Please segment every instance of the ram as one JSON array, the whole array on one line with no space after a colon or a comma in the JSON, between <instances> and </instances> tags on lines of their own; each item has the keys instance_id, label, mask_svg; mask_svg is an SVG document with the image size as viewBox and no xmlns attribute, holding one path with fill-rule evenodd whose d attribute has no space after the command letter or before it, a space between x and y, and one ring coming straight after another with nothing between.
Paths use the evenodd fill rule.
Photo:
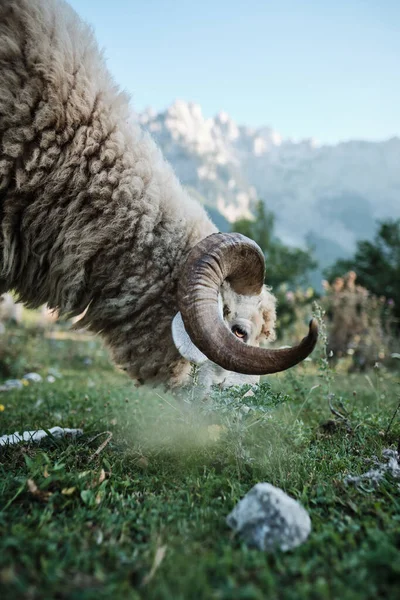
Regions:
<instances>
[{"instance_id":1,"label":"ram","mask_svg":"<svg viewBox=\"0 0 400 600\"><path fill-rule=\"evenodd\" d=\"M237 382L290 368L311 354L317 339L317 324L312 320L308 335L297 347L275 350L256 347L264 339L274 338L275 300L264 286L264 256L255 243L239 234L219 234L202 207L186 193L151 138L136 124L126 94L118 90L107 69L91 31L66 3L54 0L0 0L0 293L13 289L27 306L36 307L46 303L61 314L75 316L85 312L82 324L103 336L116 362L136 380L179 385L188 381L191 361L202 363L204 381L209 385L214 381Z\"/></svg>"}]
</instances>

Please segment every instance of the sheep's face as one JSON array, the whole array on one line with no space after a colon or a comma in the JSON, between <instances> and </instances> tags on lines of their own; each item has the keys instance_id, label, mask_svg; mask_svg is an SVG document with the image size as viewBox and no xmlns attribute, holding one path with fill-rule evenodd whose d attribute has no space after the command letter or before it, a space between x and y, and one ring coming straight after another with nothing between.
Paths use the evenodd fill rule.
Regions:
<instances>
[{"instance_id":1,"label":"sheep's face","mask_svg":"<svg viewBox=\"0 0 400 600\"><path fill-rule=\"evenodd\" d=\"M221 314L228 329L245 344L253 346L259 346L266 342L275 340L276 306L276 299L265 286L259 296L245 296L236 294L227 282L222 285L219 297L219 305ZM175 344L181 355L192 363L198 365L198 380L201 387L208 388L215 383L225 387L247 383L258 383L259 376L245 375L225 370L211 361L193 344L184 328L180 313L177 314L173 322L172 331Z\"/></svg>"}]
</instances>

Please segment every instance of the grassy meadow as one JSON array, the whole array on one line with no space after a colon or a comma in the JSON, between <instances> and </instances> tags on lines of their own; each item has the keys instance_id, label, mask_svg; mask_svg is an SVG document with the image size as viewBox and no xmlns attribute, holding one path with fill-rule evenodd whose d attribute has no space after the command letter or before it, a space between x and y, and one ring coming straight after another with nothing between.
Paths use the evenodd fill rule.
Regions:
<instances>
[{"instance_id":1,"label":"grassy meadow","mask_svg":"<svg viewBox=\"0 0 400 600\"><path fill-rule=\"evenodd\" d=\"M400 399L399 370L390 372L379 366L365 374L348 374L342 363L333 372L327 365L321 345L311 360L283 374L269 377L258 389L215 390L206 401L196 401L191 391L177 398L161 390L135 387L126 375L114 369L99 340L58 327L46 331L30 325L6 329L0 340L0 383L33 370L43 376L43 381L0 394L0 435L55 426L83 429L83 434L75 439L48 438L40 443L0 447L0 599L196 599L242 600L331 598L345 600L400 597L400 481L387 476L378 487L346 485L344 476L362 474L370 468L373 455L381 459L383 448L397 448L400 438L400 415L395 413ZM226 525L225 517L249 489L260 480L273 483L301 502L310 514L313 530L307 542L289 553L266 554L245 546ZM50 373L55 382L45 381Z\"/></svg>"}]
</instances>

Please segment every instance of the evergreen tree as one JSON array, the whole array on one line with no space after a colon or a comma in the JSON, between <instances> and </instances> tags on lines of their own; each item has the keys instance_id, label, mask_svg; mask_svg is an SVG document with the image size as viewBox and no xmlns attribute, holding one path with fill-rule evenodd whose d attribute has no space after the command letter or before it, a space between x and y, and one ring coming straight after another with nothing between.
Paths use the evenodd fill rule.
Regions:
<instances>
[{"instance_id":1,"label":"evergreen tree","mask_svg":"<svg viewBox=\"0 0 400 600\"><path fill-rule=\"evenodd\" d=\"M286 246L274 233L275 223L275 218L274 214L267 210L263 202L259 201L256 208L254 220L241 219L235 222L232 227L232 231L240 233L254 240L264 252L266 263L266 282L275 289L285 282L290 286L295 286L307 283L307 276L309 272L315 268L317 264L312 255L312 250L304 250L299 248Z\"/></svg>"},{"instance_id":2,"label":"evergreen tree","mask_svg":"<svg viewBox=\"0 0 400 600\"><path fill-rule=\"evenodd\" d=\"M328 281L332 281L336 278L351 270L355 271L357 275L357 281L378 297L385 296L389 303L394 304L393 311L400 327L400 219L395 220L389 219L379 223L378 230L373 241L363 240L358 242L354 257L350 259L341 259L324 272Z\"/></svg>"}]
</instances>

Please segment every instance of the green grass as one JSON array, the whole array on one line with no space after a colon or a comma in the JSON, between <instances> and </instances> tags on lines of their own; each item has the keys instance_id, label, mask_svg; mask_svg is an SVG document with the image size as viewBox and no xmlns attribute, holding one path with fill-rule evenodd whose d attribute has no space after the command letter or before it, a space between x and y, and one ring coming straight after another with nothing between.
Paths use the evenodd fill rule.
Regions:
<instances>
[{"instance_id":1,"label":"green grass","mask_svg":"<svg viewBox=\"0 0 400 600\"><path fill-rule=\"evenodd\" d=\"M19 377L31 369L45 376L50 368L58 369L63 376L54 383L32 384L19 391L1 393L0 434L58 425L83 428L85 434L76 440L48 439L40 444L26 444L0 449L0 595L1 599L136 599L224 599L397 598L400 582L400 507L399 482L388 477L378 489L359 489L343 484L344 475L366 472L370 465L366 460L386 447L396 447L400 438L400 425L397 417L386 432L399 400L399 377L378 368L366 376L327 371L323 361L307 364L270 379L252 396L242 397L248 388L222 393L216 391L207 403L190 403L190 394L179 399L158 390L135 388L126 376L114 370L100 344L90 339L48 339L33 329L15 330L8 334L0 351L3 377ZM313 529L307 543L288 553L265 554L241 544L224 522L236 502L258 481L269 481L300 501L310 513ZM330 392L333 406L346 420L330 413L327 397ZM156 554L162 560L151 572ZM108 443L96 454L103 441Z\"/></svg>"}]
</instances>

